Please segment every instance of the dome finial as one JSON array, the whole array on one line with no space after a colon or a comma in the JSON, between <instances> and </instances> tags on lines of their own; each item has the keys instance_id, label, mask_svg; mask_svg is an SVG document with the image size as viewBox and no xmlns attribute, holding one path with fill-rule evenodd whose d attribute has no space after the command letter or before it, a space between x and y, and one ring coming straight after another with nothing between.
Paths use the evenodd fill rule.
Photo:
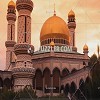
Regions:
<instances>
[{"instance_id":1,"label":"dome finial","mask_svg":"<svg viewBox=\"0 0 100 100\"><path fill-rule=\"evenodd\" d=\"M56 15L55 4L54 2L54 15Z\"/></svg>"}]
</instances>

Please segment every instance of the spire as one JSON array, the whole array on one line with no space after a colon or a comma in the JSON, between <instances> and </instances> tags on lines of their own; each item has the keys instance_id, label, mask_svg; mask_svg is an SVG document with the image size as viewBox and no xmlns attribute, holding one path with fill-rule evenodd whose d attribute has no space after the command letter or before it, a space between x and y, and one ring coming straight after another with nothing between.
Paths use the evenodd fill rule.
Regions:
<instances>
[{"instance_id":1,"label":"spire","mask_svg":"<svg viewBox=\"0 0 100 100\"><path fill-rule=\"evenodd\" d=\"M54 2L54 15L56 15L55 4Z\"/></svg>"},{"instance_id":2,"label":"spire","mask_svg":"<svg viewBox=\"0 0 100 100\"><path fill-rule=\"evenodd\" d=\"M97 45L97 49L98 57L99 57L100 50L99 45Z\"/></svg>"}]
</instances>

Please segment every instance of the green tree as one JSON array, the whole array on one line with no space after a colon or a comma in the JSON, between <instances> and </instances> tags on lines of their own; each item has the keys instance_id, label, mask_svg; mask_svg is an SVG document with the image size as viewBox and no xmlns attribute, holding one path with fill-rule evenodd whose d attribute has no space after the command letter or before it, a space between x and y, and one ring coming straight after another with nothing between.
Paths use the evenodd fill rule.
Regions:
<instances>
[{"instance_id":1,"label":"green tree","mask_svg":"<svg viewBox=\"0 0 100 100\"><path fill-rule=\"evenodd\" d=\"M18 94L16 98L17 99L21 98L22 99L26 99L37 98L36 93L37 92L33 92L35 91L31 88L29 88L25 87L25 88L17 93Z\"/></svg>"},{"instance_id":2,"label":"green tree","mask_svg":"<svg viewBox=\"0 0 100 100\"><path fill-rule=\"evenodd\" d=\"M10 90L9 90L5 87L4 86L0 95L0 100L14 100L12 99L16 96L15 95L14 91Z\"/></svg>"},{"instance_id":3,"label":"green tree","mask_svg":"<svg viewBox=\"0 0 100 100\"><path fill-rule=\"evenodd\" d=\"M89 63L90 61L90 66L89 64L90 67L94 65L97 60L97 55L95 54L94 53L91 57Z\"/></svg>"},{"instance_id":4,"label":"green tree","mask_svg":"<svg viewBox=\"0 0 100 100\"><path fill-rule=\"evenodd\" d=\"M91 72L92 79L93 89L93 98L100 98L100 61L97 61L97 62L93 68Z\"/></svg>"}]
</instances>

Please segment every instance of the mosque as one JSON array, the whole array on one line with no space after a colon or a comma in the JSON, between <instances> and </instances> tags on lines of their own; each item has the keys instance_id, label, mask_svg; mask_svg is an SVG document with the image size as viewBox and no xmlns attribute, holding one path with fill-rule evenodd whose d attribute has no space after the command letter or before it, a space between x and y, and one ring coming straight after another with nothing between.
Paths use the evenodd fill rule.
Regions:
<instances>
[{"instance_id":1,"label":"mosque","mask_svg":"<svg viewBox=\"0 0 100 100\"><path fill-rule=\"evenodd\" d=\"M84 82L88 80L89 76L89 72L88 63L89 59L88 52L88 46L85 44L83 47L83 52L82 54L78 52L77 53L77 48L75 44L75 32L76 26L75 13L71 10L68 14L68 22L65 22L61 17L57 16L55 11L54 10L54 15L47 19L44 23L40 31L40 48L38 51L34 51L35 47L31 43L31 15L34 5L32 1L30 0L16 0L16 5L12 0L8 3L7 18L7 23L8 21L7 30L7 41L5 42L6 50L6 66L5 71L0 71L0 88L4 87L4 86L8 88L9 89L14 89L14 91L18 91L26 86L32 86L32 87L36 92L38 96L51 95L59 95L60 93L64 93L64 91L73 93L77 90L76 89L80 87L80 82ZM15 28L16 28L15 24L17 18L17 41L15 41ZM18 13L18 16L16 16L16 9ZM42 47L42 52L41 50Z\"/></svg>"}]
</instances>

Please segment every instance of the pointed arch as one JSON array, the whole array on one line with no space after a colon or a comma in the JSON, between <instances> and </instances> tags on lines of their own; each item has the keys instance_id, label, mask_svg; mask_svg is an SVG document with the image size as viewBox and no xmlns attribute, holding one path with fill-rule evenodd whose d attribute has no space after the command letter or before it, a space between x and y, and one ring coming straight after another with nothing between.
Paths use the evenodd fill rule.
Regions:
<instances>
[{"instance_id":1,"label":"pointed arch","mask_svg":"<svg viewBox=\"0 0 100 100\"><path fill-rule=\"evenodd\" d=\"M38 90L42 90L43 88L43 80L42 73L40 69L37 69L35 75L36 81L36 85L35 83L36 86L37 91Z\"/></svg>"},{"instance_id":2,"label":"pointed arch","mask_svg":"<svg viewBox=\"0 0 100 100\"><path fill-rule=\"evenodd\" d=\"M45 90L45 93L49 93L51 91L47 89L47 87L51 87L51 73L49 68L45 68L43 72L44 82L45 88L44 86Z\"/></svg>"},{"instance_id":3,"label":"pointed arch","mask_svg":"<svg viewBox=\"0 0 100 100\"><path fill-rule=\"evenodd\" d=\"M64 85L61 85L60 93L64 93Z\"/></svg>"},{"instance_id":4,"label":"pointed arch","mask_svg":"<svg viewBox=\"0 0 100 100\"><path fill-rule=\"evenodd\" d=\"M65 76L69 75L69 70L66 68L65 67L62 71L62 77L67 77Z\"/></svg>"},{"instance_id":5,"label":"pointed arch","mask_svg":"<svg viewBox=\"0 0 100 100\"><path fill-rule=\"evenodd\" d=\"M87 83L91 82L91 80L89 76L87 76L87 79L86 77L85 83Z\"/></svg>"},{"instance_id":6,"label":"pointed arch","mask_svg":"<svg viewBox=\"0 0 100 100\"><path fill-rule=\"evenodd\" d=\"M3 87L3 81L1 77L0 78L0 87Z\"/></svg>"},{"instance_id":7,"label":"pointed arch","mask_svg":"<svg viewBox=\"0 0 100 100\"><path fill-rule=\"evenodd\" d=\"M52 91L55 93L59 93L59 89L60 81L60 70L56 67L55 69L54 67L53 74L53 87L57 88Z\"/></svg>"},{"instance_id":8,"label":"pointed arch","mask_svg":"<svg viewBox=\"0 0 100 100\"><path fill-rule=\"evenodd\" d=\"M59 68L55 67L52 72L53 73L56 71L58 71L60 75L60 71Z\"/></svg>"},{"instance_id":9,"label":"pointed arch","mask_svg":"<svg viewBox=\"0 0 100 100\"><path fill-rule=\"evenodd\" d=\"M77 88L76 84L73 82L71 82L70 91L71 94L75 93L75 92Z\"/></svg>"},{"instance_id":10,"label":"pointed arch","mask_svg":"<svg viewBox=\"0 0 100 100\"><path fill-rule=\"evenodd\" d=\"M68 82L65 86L64 92L66 96L67 96L70 91L70 86Z\"/></svg>"},{"instance_id":11,"label":"pointed arch","mask_svg":"<svg viewBox=\"0 0 100 100\"><path fill-rule=\"evenodd\" d=\"M83 79L81 78L79 82L79 88L82 92L84 95L85 89L85 83Z\"/></svg>"},{"instance_id":12,"label":"pointed arch","mask_svg":"<svg viewBox=\"0 0 100 100\"><path fill-rule=\"evenodd\" d=\"M73 68L71 72L72 73L74 73L78 70L75 68Z\"/></svg>"},{"instance_id":13,"label":"pointed arch","mask_svg":"<svg viewBox=\"0 0 100 100\"><path fill-rule=\"evenodd\" d=\"M92 87L92 83L91 80L89 76L88 75L85 81L85 95L89 100L91 96Z\"/></svg>"},{"instance_id":14,"label":"pointed arch","mask_svg":"<svg viewBox=\"0 0 100 100\"><path fill-rule=\"evenodd\" d=\"M7 78L5 78L3 82L4 87L7 87L5 88L10 89L12 85L11 83L11 79Z\"/></svg>"}]
</instances>

